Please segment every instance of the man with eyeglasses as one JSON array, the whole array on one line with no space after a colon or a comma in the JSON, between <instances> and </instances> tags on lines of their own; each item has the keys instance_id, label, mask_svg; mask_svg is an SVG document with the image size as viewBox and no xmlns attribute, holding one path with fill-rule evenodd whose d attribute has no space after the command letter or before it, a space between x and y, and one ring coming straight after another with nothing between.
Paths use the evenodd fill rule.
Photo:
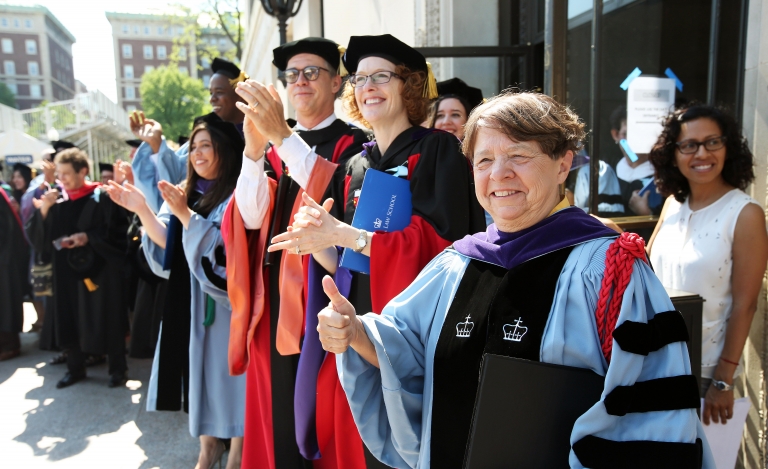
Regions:
<instances>
[{"instance_id":1,"label":"man with eyeglasses","mask_svg":"<svg viewBox=\"0 0 768 469\"><path fill-rule=\"evenodd\" d=\"M296 125L292 128L286 123L283 104L273 85L265 86L251 79L237 85L236 92L246 102L237 104L246 117L247 136L253 127L270 144L263 154L250 155L247 149L228 219L236 219L228 229L239 231L228 238L227 259L234 266L247 263L247 270L258 278L262 267L263 289L268 300L258 306L247 303L244 311L238 311L237 300L233 301L232 335L236 337L230 341L230 373L247 373L245 433L242 468L264 468L359 467L339 465L335 449L324 447L316 423L316 389L321 386L317 379L321 363L300 354L305 328L315 317L305 317L304 272L321 268L299 252L267 254L263 265L259 257L264 230L268 230L270 237L287 230L302 203L301 193L306 191L314 200L327 200L325 207L341 219L342 199L330 206L330 189L344 183L346 161L359 152L368 138L366 133L337 118L334 111L334 102L341 88L344 71L340 58L344 50L333 41L312 37L290 42L273 50L273 62L284 78L289 102L296 112ZM250 296L249 286L232 281L228 285L230 298ZM316 331L308 326L306 340L318 341ZM276 193L271 196L269 177L277 181ZM272 215L266 219L271 200L275 200Z\"/></svg>"}]
</instances>

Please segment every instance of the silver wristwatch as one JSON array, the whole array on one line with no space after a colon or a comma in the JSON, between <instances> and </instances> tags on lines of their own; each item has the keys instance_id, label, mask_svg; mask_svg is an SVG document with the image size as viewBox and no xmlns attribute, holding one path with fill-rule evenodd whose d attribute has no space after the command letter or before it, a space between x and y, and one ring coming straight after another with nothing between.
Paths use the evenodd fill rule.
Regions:
<instances>
[{"instance_id":1,"label":"silver wristwatch","mask_svg":"<svg viewBox=\"0 0 768 469\"><path fill-rule=\"evenodd\" d=\"M356 239L355 243L357 247L353 251L359 253L367 246L367 233L365 230L361 230L360 233L359 237Z\"/></svg>"},{"instance_id":2,"label":"silver wristwatch","mask_svg":"<svg viewBox=\"0 0 768 469\"><path fill-rule=\"evenodd\" d=\"M733 385L731 385L723 381L713 380L712 381L712 385L717 389L721 391L729 391L733 389Z\"/></svg>"}]
</instances>

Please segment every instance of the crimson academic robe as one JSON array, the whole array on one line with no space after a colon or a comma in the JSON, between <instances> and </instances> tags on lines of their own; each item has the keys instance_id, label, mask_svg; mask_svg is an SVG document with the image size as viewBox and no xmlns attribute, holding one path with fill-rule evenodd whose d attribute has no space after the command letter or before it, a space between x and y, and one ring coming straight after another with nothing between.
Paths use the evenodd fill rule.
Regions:
<instances>
[{"instance_id":1,"label":"crimson academic robe","mask_svg":"<svg viewBox=\"0 0 768 469\"><path fill-rule=\"evenodd\" d=\"M378 232L371 240L371 275L358 274L339 267L335 277L342 293L346 292L360 314L370 311L379 313L384 305L412 282L429 261L454 241L466 235L485 229L484 213L476 199L469 163L459 150L458 142L452 134L414 126L401 133L382 156L375 142L364 144L365 150L347 162L345 179L334 187L336 199L345 200L343 220L351 224L366 170L372 168L382 171L398 168L401 175L407 171L412 197L413 210L410 224L404 230L390 233ZM322 365L318 373L316 399L319 452L333 452L339 458L352 459L345 456L355 451L349 449L351 436L359 434L338 378L334 354L324 354L318 340L306 333L302 357L321 356ZM322 269L315 263L310 270L317 272L310 276L308 289L307 332L317 326L316 315L325 300L321 287ZM365 449L367 467L385 467ZM348 468L366 467L359 463L337 466Z\"/></svg>"},{"instance_id":2,"label":"crimson academic robe","mask_svg":"<svg viewBox=\"0 0 768 469\"><path fill-rule=\"evenodd\" d=\"M297 369L300 365L300 346L305 327L304 290L305 263L301 257L279 253L264 253L269 239L276 234L284 232L301 205L301 188L290 176L290 168L285 169L273 147L267 151L266 163L273 171L270 181L270 208L260 230L246 230L234 197L225 216L222 232L227 244L228 289L233 308L230 342L230 373L235 374L247 373L245 437L242 468L311 468L314 455L300 449L296 439L300 439L294 419L294 395ZM297 132L322 158L317 159L305 190L316 201L331 193L332 181L343 180L345 162L356 153L367 138L363 132L338 120L325 129Z\"/></svg>"}]
</instances>

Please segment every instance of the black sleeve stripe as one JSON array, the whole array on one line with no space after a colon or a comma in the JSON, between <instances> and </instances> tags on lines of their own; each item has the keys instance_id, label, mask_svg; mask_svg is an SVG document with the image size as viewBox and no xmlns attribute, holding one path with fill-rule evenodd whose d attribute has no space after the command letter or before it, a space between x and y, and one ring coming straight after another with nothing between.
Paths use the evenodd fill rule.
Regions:
<instances>
[{"instance_id":1,"label":"black sleeve stripe","mask_svg":"<svg viewBox=\"0 0 768 469\"><path fill-rule=\"evenodd\" d=\"M219 276L213 271L213 267L211 261L206 257L201 258L201 266L206 276L211 283L218 288L224 291L227 291L227 279Z\"/></svg>"},{"instance_id":2,"label":"black sleeve stripe","mask_svg":"<svg viewBox=\"0 0 768 469\"><path fill-rule=\"evenodd\" d=\"M630 441L622 442L603 439L589 434L574 444L572 448L582 465L594 469L612 469L616 468L631 469L701 469L703 462L703 447L701 439L697 439L695 443L682 443L647 441Z\"/></svg>"},{"instance_id":3,"label":"black sleeve stripe","mask_svg":"<svg viewBox=\"0 0 768 469\"><path fill-rule=\"evenodd\" d=\"M682 315L677 311L671 311L656 314L648 323L641 323L627 320L614 330L613 337L622 350L632 353L647 356L650 352L654 352L671 343L678 342L686 342L689 338L688 331Z\"/></svg>"},{"instance_id":4,"label":"black sleeve stripe","mask_svg":"<svg viewBox=\"0 0 768 469\"><path fill-rule=\"evenodd\" d=\"M700 407L699 389L696 379L692 374L650 380L636 383L630 386L617 386L605 397L604 402L608 414L616 416L623 416L629 413L637 413L657 411L665 411L687 409L696 409Z\"/></svg>"}]
</instances>

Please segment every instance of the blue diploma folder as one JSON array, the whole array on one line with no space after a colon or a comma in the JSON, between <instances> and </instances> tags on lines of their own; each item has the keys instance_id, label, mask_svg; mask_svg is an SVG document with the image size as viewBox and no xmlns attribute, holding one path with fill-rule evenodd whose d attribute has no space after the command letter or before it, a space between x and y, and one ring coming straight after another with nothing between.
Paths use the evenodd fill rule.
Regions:
<instances>
[{"instance_id":1,"label":"blue diploma folder","mask_svg":"<svg viewBox=\"0 0 768 469\"><path fill-rule=\"evenodd\" d=\"M408 180L396 177L377 170L367 169L352 222L353 227L370 231L382 231L389 232L402 230L409 225L412 211L410 184ZM349 248L344 248L339 266L361 273L370 274L370 258Z\"/></svg>"}]
</instances>

